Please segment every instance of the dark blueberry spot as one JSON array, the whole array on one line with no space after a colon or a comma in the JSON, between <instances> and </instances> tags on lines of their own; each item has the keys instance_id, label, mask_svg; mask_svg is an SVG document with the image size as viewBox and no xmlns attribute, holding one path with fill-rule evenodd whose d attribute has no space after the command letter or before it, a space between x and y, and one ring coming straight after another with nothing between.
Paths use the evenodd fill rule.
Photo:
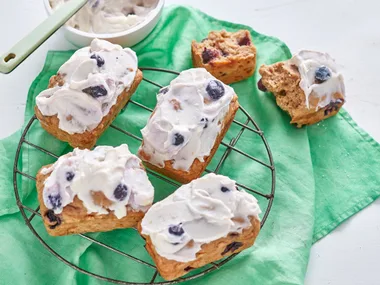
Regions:
<instances>
[{"instance_id":1,"label":"dark blueberry spot","mask_svg":"<svg viewBox=\"0 0 380 285\"><path fill-rule=\"evenodd\" d=\"M324 111L324 115L327 116L334 111L338 111L340 106L344 103L344 100L342 99L337 99L336 101L332 101L326 106Z\"/></svg>"},{"instance_id":2,"label":"dark blueberry spot","mask_svg":"<svg viewBox=\"0 0 380 285\"><path fill-rule=\"evenodd\" d=\"M219 81L215 80L211 80L208 84L206 88L206 90L208 94L212 100L217 100L221 98L225 94L225 90L223 84Z\"/></svg>"},{"instance_id":3,"label":"dark blueberry spot","mask_svg":"<svg viewBox=\"0 0 380 285\"><path fill-rule=\"evenodd\" d=\"M83 92L93 97L94 98L102 97L107 95L107 91L105 87L102 85L98 85L100 86L94 86L83 89L82 92Z\"/></svg>"},{"instance_id":4,"label":"dark blueberry spot","mask_svg":"<svg viewBox=\"0 0 380 285\"><path fill-rule=\"evenodd\" d=\"M223 50L222 49L222 54L225 58L226 57L230 54L229 53Z\"/></svg>"},{"instance_id":5,"label":"dark blueberry spot","mask_svg":"<svg viewBox=\"0 0 380 285\"><path fill-rule=\"evenodd\" d=\"M170 226L168 230L170 234L177 236L180 236L184 234L184 231L181 224L177 225L174 225Z\"/></svg>"},{"instance_id":6,"label":"dark blueberry spot","mask_svg":"<svg viewBox=\"0 0 380 285\"><path fill-rule=\"evenodd\" d=\"M233 242L228 245L227 245L225 249L222 253L222 255L227 254L229 252L233 252L242 246L243 246L243 243L239 242Z\"/></svg>"},{"instance_id":7,"label":"dark blueberry spot","mask_svg":"<svg viewBox=\"0 0 380 285\"><path fill-rule=\"evenodd\" d=\"M122 201L127 197L128 191L128 187L124 184L119 184L114 191L114 196L117 200Z\"/></svg>"},{"instance_id":8,"label":"dark blueberry spot","mask_svg":"<svg viewBox=\"0 0 380 285\"><path fill-rule=\"evenodd\" d=\"M217 50L213 50L205 48L202 53L202 59L204 64L206 64L213 60L215 58L219 56L219 52Z\"/></svg>"},{"instance_id":9,"label":"dark blueberry spot","mask_svg":"<svg viewBox=\"0 0 380 285\"><path fill-rule=\"evenodd\" d=\"M262 80L263 79L260 79L257 84L259 90L263 91L264 92L268 91L267 90L267 88L263 85Z\"/></svg>"},{"instance_id":10,"label":"dark blueberry spot","mask_svg":"<svg viewBox=\"0 0 380 285\"><path fill-rule=\"evenodd\" d=\"M45 215L49 220L50 223L54 223L55 221L55 224L53 225L49 225L50 230L55 228L61 224L61 219L57 216L55 215L53 210L48 210Z\"/></svg>"},{"instance_id":11,"label":"dark blueberry spot","mask_svg":"<svg viewBox=\"0 0 380 285\"><path fill-rule=\"evenodd\" d=\"M184 136L178 133L176 133L176 135L175 133L172 141L173 145L177 146L182 144L184 141Z\"/></svg>"},{"instance_id":12,"label":"dark blueberry spot","mask_svg":"<svg viewBox=\"0 0 380 285\"><path fill-rule=\"evenodd\" d=\"M241 46L246 46L251 45L251 42L248 36L243 37L245 38L240 39L238 43L240 47Z\"/></svg>"},{"instance_id":13,"label":"dark blueberry spot","mask_svg":"<svg viewBox=\"0 0 380 285\"><path fill-rule=\"evenodd\" d=\"M48 197L49 201L51 204L53 208L53 210L54 210L61 207L62 205L62 199L60 195L61 194L57 194L55 195L49 195Z\"/></svg>"},{"instance_id":14,"label":"dark blueberry spot","mask_svg":"<svg viewBox=\"0 0 380 285\"><path fill-rule=\"evenodd\" d=\"M203 126L204 129L208 127L208 120L209 122L208 118L202 118L201 121L202 124L204 124L204 128Z\"/></svg>"},{"instance_id":15,"label":"dark blueberry spot","mask_svg":"<svg viewBox=\"0 0 380 285\"><path fill-rule=\"evenodd\" d=\"M324 82L331 78L331 72L329 68L325 66L322 66L318 68L315 73L315 82L319 84Z\"/></svg>"},{"instance_id":16,"label":"dark blueberry spot","mask_svg":"<svg viewBox=\"0 0 380 285\"><path fill-rule=\"evenodd\" d=\"M196 269L190 266L186 266L188 267L184 268L184 271L189 271L194 269Z\"/></svg>"},{"instance_id":17,"label":"dark blueberry spot","mask_svg":"<svg viewBox=\"0 0 380 285\"><path fill-rule=\"evenodd\" d=\"M223 193L231 191L230 190L230 189L226 187L222 186L224 187L221 187L221 190Z\"/></svg>"},{"instance_id":18,"label":"dark blueberry spot","mask_svg":"<svg viewBox=\"0 0 380 285\"><path fill-rule=\"evenodd\" d=\"M66 177L67 181L72 181L75 176L75 173L70 171L68 172L66 172Z\"/></svg>"},{"instance_id":19,"label":"dark blueberry spot","mask_svg":"<svg viewBox=\"0 0 380 285\"><path fill-rule=\"evenodd\" d=\"M96 54L92 54L90 58L93 59L95 59L97 63L98 68L99 67L103 66L105 62L103 58L100 56Z\"/></svg>"},{"instance_id":20,"label":"dark blueberry spot","mask_svg":"<svg viewBox=\"0 0 380 285\"><path fill-rule=\"evenodd\" d=\"M93 9L97 8L99 4L99 0L96 0L92 6Z\"/></svg>"},{"instance_id":21,"label":"dark blueberry spot","mask_svg":"<svg viewBox=\"0 0 380 285\"><path fill-rule=\"evenodd\" d=\"M161 94L165 94L169 91L169 87L165 87L161 89L160 89L159 93Z\"/></svg>"},{"instance_id":22,"label":"dark blueberry spot","mask_svg":"<svg viewBox=\"0 0 380 285\"><path fill-rule=\"evenodd\" d=\"M239 233L235 232L231 232L229 235L229 237L238 237L239 235Z\"/></svg>"}]
</instances>

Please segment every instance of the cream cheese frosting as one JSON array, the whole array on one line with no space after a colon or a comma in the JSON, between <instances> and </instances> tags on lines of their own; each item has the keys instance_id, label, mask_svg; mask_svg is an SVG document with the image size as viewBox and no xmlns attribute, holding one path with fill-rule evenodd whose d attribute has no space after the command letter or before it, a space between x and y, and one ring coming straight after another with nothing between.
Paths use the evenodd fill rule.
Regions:
<instances>
[{"instance_id":1,"label":"cream cheese frosting","mask_svg":"<svg viewBox=\"0 0 380 285\"><path fill-rule=\"evenodd\" d=\"M151 158L149 162L159 167L164 167L164 162L171 159L173 168L188 171L195 159L199 159L202 163L204 156L209 155L217 137L221 130L223 120L229 109L230 103L235 93L233 89L215 78L203 68L195 68L184 71L166 87L160 90L157 96L157 104L154 113L150 118L146 126L142 129L143 143L140 149Z\"/></svg>"},{"instance_id":2,"label":"cream cheese frosting","mask_svg":"<svg viewBox=\"0 0 380 285\"><path fill-rule=\"evenodd\" d=\"M298 67L301 78L299 85L305 93L306 104L307 108L310 108L311 95L319 100L315 108L317 109L322 108L334 101L334 94L339 93L345 96L345 88L343 75L341 74L338 66L333 58L329 54L320 52L305 50L301 50L290 59L289 63Z\"/></svg>"},{"instance_id":3,"label":"cream cheese frosting","mask_svg":"<svg viewBox=\"0 0 380 285\"><path fill-rule=\"evenodd\" d=\"M82 31L87 32L100 34L121 32L129 29L144 21L157 6L159 0L88 0L88 3L73 16L66 24ZM50 0L50 4L53 10L57 9L66 2L71 0Z\"/></svg>"},{"instance_id":4,"label":"cream cheese frosting","mask_svg":"<svg viewBox=\"0 0 380 285\"><path fill-rule=\"evenodd\" d=\"M117 101L118 96L133 83L137 70L137 58L135 52L128 48L123 49L120 45L115 45L104 40L94 39L89 47L82 48L75 52L67 62L59 68L58 75L62 78L64 82L63 86L53 87L41 92L36 98L36 103L38 108L44 116L52 116L57 115L59 120L59 128L70 134L81 133L95 129Z\"/></svg>"},{"instance_id":5,"label":"cream cheese frosting","mask_svg":"<svg viewBox=\"0 0 380 285\"><path fill-rule=\"evenodd\" d=\"M119 219L127 215L127 206L136 211L141 211L145 212L153 202L154 190L145 171L141 165L141 160L130 152L127 145L124 144L118 147L100 146L91 151L89 150L74 149L74 151L61 157L51 167L42 169L42 175L51 174L44 182L43 196L43 200L46 207L53 210L55 214L60 214L65 206L71 203L76 195L81 200L89 213L109 214L109 210L114 211L115 216ZM95 203L93 195L98 191L102 192L107 199L112 203L106 208Z\"/></svg>"},{"instance_id":6,"label":"cream cheese frosting","mask_svg":"<svg viewBox=\"0 0 380 285\"><path fill-rule=\"evenodd\" d=\"M146 214L141 223L142 234L150 236L152 242L158 254L168 259L183 262L191 261L196 259L196 254L200 250L202 245L226 236L232 232L241 233L243 229L247 228L251 226L250 217L258 219L261 211L256 198L246 192L237 190L235 182L227 177L211 173L182 186L165 199L153 205Z\"/></svg>"}]
</instances>

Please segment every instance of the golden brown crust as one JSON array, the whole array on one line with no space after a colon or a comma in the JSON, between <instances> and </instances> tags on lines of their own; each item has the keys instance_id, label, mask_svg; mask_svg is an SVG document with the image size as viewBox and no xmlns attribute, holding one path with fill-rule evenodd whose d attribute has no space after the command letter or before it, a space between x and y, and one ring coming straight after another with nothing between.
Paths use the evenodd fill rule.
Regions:
<instances>
[{"instance_id":1,"label":"golden brown crust","mask_svg":"<svg viewBox=\"0 0 380 285\"><path fill-rule=\"evenodd\" d=\"M95 129L91 131L87 131L83 133L70 134L64 131L59 128L59 120L57 115L51 116L44 116L40 111L36 105L35 107L35 113L40 122L42 127L49 133L62 141L68 142L73 148L77 147L83 149L90 149L95 146L97 140L112 122L121 110L127 103L137 88L141 81L143 76L142 72L138 70L133 82L128 90L124 90L118 97L117 101L111 108L108 114L106 115ZM63 84L63 80L59 74L52 77L49 82L49 88L56 86L60 86Z\"/></svg>"},{"instance_id":2,"label":"golden brown crust","mask_svg":"<svg viewBox=\"0 0 380 285\"><path fill-rule=\"evenodd\" d=\"M232 122L239 107L238 98L235 94L231 101L228 113L226 115L222 124L221 131L217 137L215 141L214 145L210 152L210 155L204 157L204 163L197 159L196 158L188 171L178 170L173 168L172 161L165 161L165 166L161 168L149 163L150 157L140 148L138 155L144 162L147 167L153 170L181 183L188 183L195 179L200 177L213 157L230 126Z\"/></svg>"},{"instance_id":3,"label":"golden brown crust","mask_svg":"<svg viewBox=\"0 0 380 285\"><path fill-rule=\"evenodd\" d=\"M343 94L337 93L333 94L333 99L338 101L341 103L332 103L323 108L317 109L318 98L313 96L312 93L309 99L310 108L307 108L306 103L305 94L299 85L301 78L297 67L286 62L279 62L268 66L264 65L260 67L259 72L262 76L261 81L262 85L275 96L277 105L291 116L291 124L297 124L297 127L301 127L304 125L311 125L337 114L344 103L345 102Z\"/></svg>"},{"instance_id":4,"label":"golden brown crust","mask_svg":"<svg viewBox=\"0 0 380 285\"><path fill-rule=\"evenodd\" d=\"M60 220L60 222L54 221L50 221L48 217L48 210L43 201L43 197L44 181L51 175L49 174L43 175L40 170L52 166L48 165L41 168L36 177L37 180L36 185L38 194L38 198L40 206L40 212L47 231L51 236L62 236L66 235L90 232L102 232L109 231L120 228L136 227L139 221L144 217L145 213L141 211L134 211L127 206L127 215L119 220L111 211L108 215L92 213L88 214L87 209L79 198L75 197L73 202L64 207L61 214L54 214L54 216ZM94 192L94 201L103 204L104 208L108 204L109 200L100 192Z\"/></svg>"},{"instance_id":5,"label":"golden brown crust","mask_svg":"<svg viewBox=\"0 0 380 285\"><path fill-rule=\"evenodd\" d=\"M214 31L210 32L207 39L199 43L193 40L191 45L193 65L195 67L203 67L214 76L226 84L237 82L245 79L253 75L256 67L256 48L253 43L249 30L241 30L235 33L231 33L224 31ZM208 62L204 62L202 55L205 49L218 56ZM238 45L241 40L249 41L248 45Z\"/></svg>"},{"instance_id":6,"label":"golden brown crust","mask_svg":"<svg viewBox=\"0 0 380 285\"><path fill-rule=\"evenodd\" d=\"M260 230L260 224L259 220L255 218L251 218L251 227L244 229L241 234L235 233L231 233L226 237L221 238L207 244L202 245L201 250L196 255L196 260L188 262L180 262L173 260L169 260L159 255L156 251L149 236L142 235L146 241L146 249L154 261L161 276L166 280L173 280L187 274L191 269L198 268L215 261L241 251L252 246ZM235 249L230 246L234 243L241 243L239 247ZM141 223L138 224L138 229L141 234ZM229 245L230 249L227 252Z\"/></svg>"}]
</instances>

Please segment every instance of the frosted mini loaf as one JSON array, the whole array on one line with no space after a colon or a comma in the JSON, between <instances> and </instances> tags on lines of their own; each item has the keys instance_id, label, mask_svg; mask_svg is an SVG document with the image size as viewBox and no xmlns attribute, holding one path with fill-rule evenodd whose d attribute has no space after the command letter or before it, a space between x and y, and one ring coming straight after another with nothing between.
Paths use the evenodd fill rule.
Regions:
<instances>
[{"instance_id":1,"label":"frosted mini loaf","mask_svg":"<svg viewBox=\"0 0 380 285\"><path fill-rule=\"evenodd\" d=\"M153 205L148 211L139 226L142 235L147 238L147 250L152 256L162 276L169 280L185 274L188 266L195 268L242 250L252 245L259 231L260 226L259 219L260 209L256 199L252 195L236 189L235 181L221 175L209 174L201 178L194 180L190 183L182 186L167 198Z\"/></svg>"},{"instance_id":2,"label":"frosted mini loaf","mask_svg":"<svg viewBox=\"0 0 380 285\"><path fill-rule=\"evenodd\" d=\"M62 65L57 74L50 79L49 89L41 92L36 98L36 114L44 129L59 139L70 143L72 147L89 148L95 145L96 141L131 97L142 79L142 73L137 67L137 56L131 49L122 47L103 40L94 39L89 47L83 48L75 52L67 62Z\"/></svg>"},{"instance_id":3,"label":"frosted mini loaf","mask_svg":"<svg viewBox=\"0 0 380 285\"><path fill-rule=\"evenodd\" d=\"M96 217L103 216L112 216L112 220L122 220L128 218L129 214L135 212L144 213L153 202L154 190L138 157L130 153L126 144L116 147L102 146L96 147L93 151L76 149L72 152L60 157L56 163L41 170L38 177L40 194L41 212L46 217L59 217L61 225L53 228L58 230L68 224L75 223L75 217L79 227L88 219L93 219L96 224ZM98 230L102 230L100 222ZM80 227L81 232L87 230Z\"/></svg>"},{"instance_id":4,"label":"frosted mini loaf","mask_svg":"<svg viewBox=\"0 0 380 285\"><path fill-rule=\"evenodd\" d=\"M139 154L142 159L166 175L183 182L188 182L200 176L215 152L217 147L228 129L238 108L237 97L233 89L215 78L203 68L197 68L184 71L166 87L160 90L157 96L157 105L145 128L142 129L143 141Z\"/></svg>"}]
</instances>

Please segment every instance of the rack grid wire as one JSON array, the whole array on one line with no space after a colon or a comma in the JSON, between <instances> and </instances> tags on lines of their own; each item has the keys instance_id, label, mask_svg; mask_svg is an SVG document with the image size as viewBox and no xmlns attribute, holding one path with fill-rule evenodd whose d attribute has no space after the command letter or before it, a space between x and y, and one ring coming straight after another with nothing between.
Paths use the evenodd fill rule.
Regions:
<instances>
[{"instance_id":1,"label":"rack grid wire","mask_svg":"<svg viewBox=\"0 0 380 285\"><path fill-rule=\"evenodd\" d=\"M32 220L36 217L42 218L39 212L39 207L33 209L23 204L20 197L17 179L18 174L31 180L36 181L35 177L18 169L18 163L23 146L27 145L57 159L59 156L46 149L27 140L26 136L31 127L37 120L35 114L29 121L23 132L17 148L14 164L13 173L13 181L16 200L18 206L27 226L47 250L65 264L82 273L102 280L117 284L130 285L157 284L166 285L192 280L218 269L237 255L239 253L233 254L226 258L202 267L203 271L193 274L189 273L185 276L172 281L156 282L156 279L159 274L154 264L145 261L97 240L84 234L78 234L78 236L122 256L151 268L155 270L150 282L130 282L126 280L119 280L97 274L82 268L66 259L58 253L40 236L35 228L32 224ZM231 152L235 152L254 161L264 166L270 171L271 185L269 193L267 194L237 182L238 187L242 188L249 192L267 199L268 203L261 220L261 228L263 227L267 219L272 206L275 192L275 168L271 151L262 131L257 124L243 107L239 106L239 110L247 117L244 123L235 119L232 123L242 127L237 135L228 143L222 141L221 143L226 149L214 170L206 169L204 173L219 173L223 164ZM236 145L239 139L246 130L260 136L268 154L269 164L237 148ZM181 184L147 168L148 173L178 188ZM110 127L138 141L143 141L141 138L111 123ZM145 71L150 71L161 72L179 75L179 73L175 71L159 68L142 67L140 70ZM131 104L153 113L152 109L142 104L131 99L124 108ZM164 86L144 77L144 81L159 88ZM30 217L27 216L26 211L31 213ZM251 123L253 127L248 126Z\"/></svg>"}]
</instances>

